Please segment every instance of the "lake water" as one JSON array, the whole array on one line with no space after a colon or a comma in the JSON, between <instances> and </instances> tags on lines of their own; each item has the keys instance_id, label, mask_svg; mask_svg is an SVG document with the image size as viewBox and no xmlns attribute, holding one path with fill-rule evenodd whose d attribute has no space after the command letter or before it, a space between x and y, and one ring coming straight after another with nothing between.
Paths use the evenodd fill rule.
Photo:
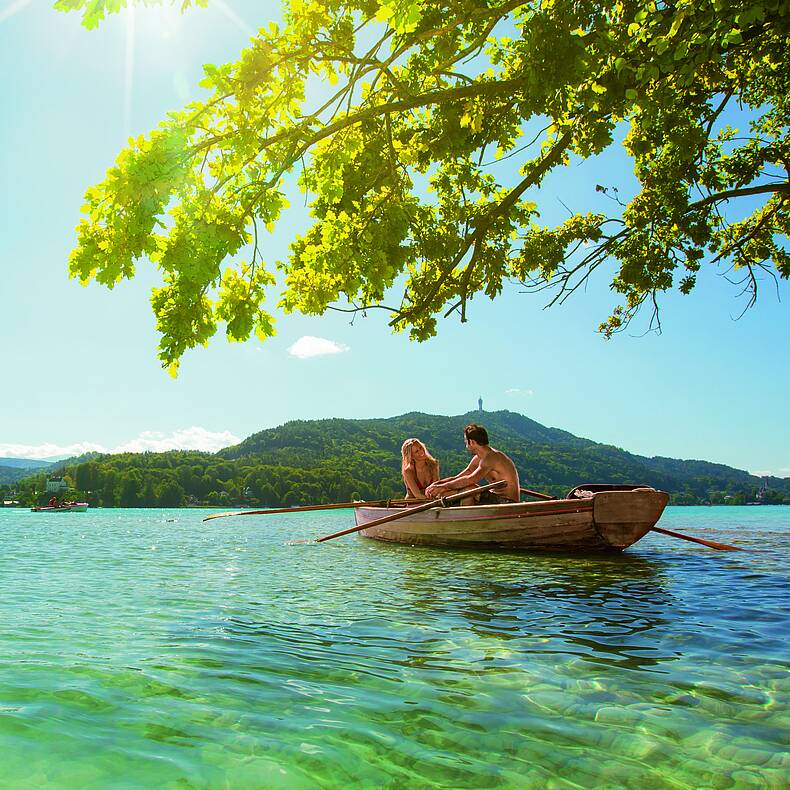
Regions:
<instances>
[{"instance_id":1,"label":"lake water","mask_svg":"<svg viewBox=\"0 0 790 790\"><path fill-rule=\"evenodd\" d=\"M653 534L618 557L503 555L394 546L351 536L323 544L288 545L291 538L316 537L354 523L350 511L200 521L207 510L96 510L81 514L47 515L0 509L0 788L296 788L330 787L573 788L785 788L790 782L788 679L790 507L668 508L660 526L750 548L750 552L724 553Z\"/></svg>"}]
</instances>

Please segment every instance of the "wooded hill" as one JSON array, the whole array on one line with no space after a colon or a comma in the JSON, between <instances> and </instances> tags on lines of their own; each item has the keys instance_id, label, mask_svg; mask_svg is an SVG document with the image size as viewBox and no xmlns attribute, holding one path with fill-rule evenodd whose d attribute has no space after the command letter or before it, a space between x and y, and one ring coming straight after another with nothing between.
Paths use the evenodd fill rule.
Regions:
<instances>
[{"instance_id":1,"label":"wooded hill","mask_svg":"<svg viewBox=\"0 0 790 790\"><path fill-rule=\"evenodd\" d=\"M0 457L0 484L6 484L13 483L30 474L33 469L42 469L51 465L49 461L21 458Z\"/></svg>"},{"instance_id":2,"label":"wooded hill","mask_svg":"<svg viewBox=\"0 0 790 790\"><path fill-rule=\"evenodd\" d=\"M521 474L522 486L562 496L575 485L592 482L644 483L670 492L674 504L717 503L739 504L754 501L765 479L768 489L763 501L790 502L790 478L760 478L724 465L695 460L687 461L661 457L647 458L542 425L522 415L508 411L472 412L452 417L414 413L384 419L293 421L252 435L239 444L214 453L178 451L136 454L127 453L66 461L48 468L47 473L62 472L74 486L73 496L101 506L178 506L187 504L272 506L397 497L403 494L400 472L400 446L406 437L420 437L440 462L442 476L456 473L468 463L469 457L463 443L462 428L472 421L487 427L493 445L511 455ZM17 483L18 498L24 502L42 501L46 473L40 472Z\"/></svg>"}]
</instances>

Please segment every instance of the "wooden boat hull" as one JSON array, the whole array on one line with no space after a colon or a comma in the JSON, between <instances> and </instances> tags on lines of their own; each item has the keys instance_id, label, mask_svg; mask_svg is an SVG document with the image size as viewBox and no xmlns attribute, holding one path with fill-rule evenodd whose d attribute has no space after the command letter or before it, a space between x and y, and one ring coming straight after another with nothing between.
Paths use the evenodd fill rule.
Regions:
<instances>
[{"instance_id":1,"label":"wooden boat hull","mask_svg":"<svg viewBox=\"0 0 790 790\"><path fill-rule=\"evenodd\" d=\"M543 551L621 551L641 539L658 521L668 501L668 494L653 489L642 488L634 490L606 491L596 492L591 497L497 505L434 508L384 524L360 530L363 537L414 545L439 546L465 548ZM354 510L357 526L403 511L402 507L362 507Z\"/></svg>"},{"instance_id":2,"label":"wooden boat hull","mask_svg":"<svg viewBox=\"0 0 790 790\"><path fill-rule=\"evenodd\" d=\"M86 512L89 506L88 503L75 503L75 504L53 507L48 506L31 508L32 512L49 513L80 512Z\"/></svg>"}]
</instances>

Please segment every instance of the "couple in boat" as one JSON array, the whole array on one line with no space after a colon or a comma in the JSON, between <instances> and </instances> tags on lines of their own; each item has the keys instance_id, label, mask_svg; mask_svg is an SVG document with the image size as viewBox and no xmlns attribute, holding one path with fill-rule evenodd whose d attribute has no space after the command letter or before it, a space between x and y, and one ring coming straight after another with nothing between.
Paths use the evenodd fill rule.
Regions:
<instances>
[{"instance_id":1,"label":"couple in boat","mask_svg":"<svg viewBox=\"0 0 790 790\"><path fill-rule=\"evenodd\" d=\"M490 446L486 428L471 423L464 428L464 443L473 457L467 467L455 476L439 479L439 463L429 452L424 443L415 438L407 439L402 446L402 473L407 492L407 499L432 499L477 486L484 480L490 483L504 481L506 485L460 501L460 505L483 504L501 504L518 502L520 498L519 477L513 461L504 453Z\"/></svg>"},{"instance_id":2,"label":"couple in boat","mask_svg":"<svg viewBox=\"0 0 790 790\"><path fill-rule=\"evenodd\" d=\"M59 501L56 496L52 496L48 502L46 507L56 509L61 508L65 508L73 506L79 504L75 501Z\"/></svg>"}]
</instances>

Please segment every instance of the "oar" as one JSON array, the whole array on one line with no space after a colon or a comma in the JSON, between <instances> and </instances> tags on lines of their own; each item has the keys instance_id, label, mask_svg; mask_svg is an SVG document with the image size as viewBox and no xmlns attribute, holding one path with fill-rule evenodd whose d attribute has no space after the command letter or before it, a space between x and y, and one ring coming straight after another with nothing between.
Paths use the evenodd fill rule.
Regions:
<instances>
[{"instance_id":1,"label":"oar","mask_svg":"<svg viewBox=\"0 0 790 790\"><path fill-rule=\"evenodd\" d=\"M205 521L223 517L253 515L268 515L319 510L342 509L365 507L383 507L393 504L398 505L425 501L423 500L412 500L395 499L391 500L367 501L359 501L344 503L336 503L285 508L253 510L226 512L209 515L202 520Z\"/></svg>"},{"instance_id":2,"label":"oar","mask_svg":"<svg viewBox=\"0 0 790 790\"><path fill-rule=\"evenodd\" d=\"M554 500L558 498L548 494L547 494L530 490L523 487L520 488L520 493L528 495L535 497L539 499L550 500Z\"/></svg>"},{"instance_id":3,"label":"oar","mask_svg":"<svg viewBox=\"0 0 790 790\"><path fill-rule=\"evenodd\" d=\"M298 512L365 507L386 507L391 505L420 504L426 500L390 499L392 500L364 501L359 501L343 503L335 503L285 508L271 508L255 510L234 511L212 514L204 518L204 522L219 518L252 515L269 515ZM557 498L550 495L521 488L521 493L547 500L553 500Z\"/></svg>"},{"instance_id":4,"label":"oar","mask_svg":"<svg viewBox=\"0 0 790 790\"><path fill-rule=\"evenodd\" d=\"M662 528L652 526L651 530L665 535L697 543L717 550L726 551L740 551L745 549L739 547L717 542L705 540Z\"/></svg>"},{"instance_id":5,"label":"oar","mask_svg":"<svg viewBox=\"0 0 790 790\"><path fill-rule=\"evenodd\" d=\"M376 526L403 518L408 515L419 513L438 506L444 507L447 503L460 500L505 484L504 480L484 485L444 497L440 497L415 507L407 508L403 512L387 516L331 534L320 537L314 541L318 543L326 541L362 530L367 528Z\"/></svg>"}]
</instances>

